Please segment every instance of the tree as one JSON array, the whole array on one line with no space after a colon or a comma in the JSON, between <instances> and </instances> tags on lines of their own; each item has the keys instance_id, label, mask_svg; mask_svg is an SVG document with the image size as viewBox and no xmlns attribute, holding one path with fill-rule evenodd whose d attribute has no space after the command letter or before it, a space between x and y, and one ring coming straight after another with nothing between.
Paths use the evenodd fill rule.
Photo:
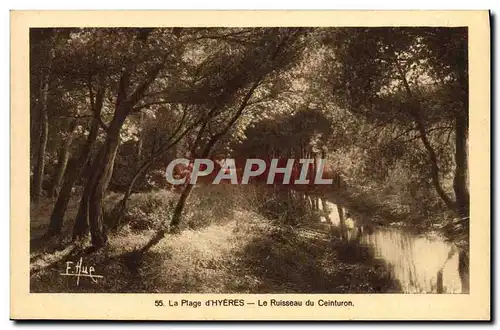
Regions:
<instances>
[{"instance_id":1,"label":"tree","mask_svg":"<svg viewBox=\"0 0 500 330\"><path fill-rule=\"evenodd\" d=\"M254 94L264 81L274 73L288 68L294 64L303 47L303 29L277 29L257 30L254 37L255 41L243 48L240 52L240 56L233 56L230 62L220 62L215 68L218 72L222 72L225 79L221 79L220 75L214 75L216 79L206 82L209 86L203 86L204 90L219 91L213 97L207 100L211 108L200 128L191 150L195 158L206 158L210 156L217 143L231 130L247 108ZM169 226L160 229L140 251L143 254L160 241L168 230L175 232L179 230L183 210L195 185L189 184L183 190L174 210ZM214 120L222 120L217 126L222 128L213 133L208 131L209 123ZM214 77L211 73L208 77ZM222 82L226 86L220 86ZM220 66L224 68L223 72Z\"/></svg>"},{"instance_id":2,"label":"tree","mask_svg":"<svg viewBox=\"0 0 500 330\"><path fill-rule=\"evenodd\" d=\"M139 103L160 73L165 67L167 60L173 60L181 48L176 44L178 37L171 31L156 31L160 35L155 35L154 42L148 44L148 37L152 33L151 29L139 29L131 31L120 31L128 40L129 49L125 49L120 55L120 61L123 65L117 82L113 113L110 121L106 126L106 136L103 144L90 167L90 174L85 185L79 211L75 223L74 238L82 237L87 232L87 223L91 233L92 245L98 249L106 243L107 239L103 224L102 206L104 195L112 175L115 158L120 142L120 132L128 116L134 111L134 107ZM158 46L157 40L163 40L170 48L166 51ZM145 52L150 54L144 58Z\"/></svg>"},{"instance_id":3,"label":"tree","mask_svg":"<svg viewBox=\"0 0 500 330\"><path fill-rule=\"evenodd\" d=\"M86 165L90 159L92 149L96 143L101 125L103 125L101 115L105 93L105 88L104 81L101 75L101 80L98 85L95 97L91 84L88 85L89 89L90 110L92 114L90 117L91 120L90 127L87 137L80 149L79 153L75 154L72 159L68 161L68 169L65 173L61 188L58 194L57 199L52 212L47 233L48 237L59 235L62 229L64 216L67 209L73 187L78 179L84 175L87 169Z\"/></svg>"},{"instance_id":4,"label":"tree","mask_svg":"<svg viewBox=\"0 0 500 330\"><path fill-rule=\"evenodd\" d=\"M427 153L430 179L437 194L447 207L461 217L468 217L468 191L466 181L467 166L466 161L467 117L467 33L465 29L450 29L428 28L417 29L391 28L360 28L333 32L327 39L327 43L332 46L331 85L336 101L353 113L364 117L385 127L396 124L405 130L399 137L416 135ZM444 122L455 122L455 173L454 186L455 198L450 197L443 186L442 177L447 173L441 169L439 155L429 133Z\"/></svg>"},{"instance_id":5,"label":"tree","mask_svg":"<svg viewBox=\"0 0 500 330\"><path fill-rule=\"evenodd\" d=\"M339 106L381 128L379 132L387 145L384 159L415 159L414 155L423 154L427 157L418 161L419 170L425 174L424 180L429 181L438 197L449 211L462 221L459 231L468 231L469 197L467 178L468 90L467 46L467 28L356 28L335 31L327 35L324 42L331 47L329 83L332 97ZM466 242L457 242L461 247L459 269L464 291L468 290L468 232ZM404 152L404 146L411 141L420 141L413 154ZM452 189L448 189L444 183L451 171L453 175ZM454 144L448 144L449 136L454 135ZM442 132L447 132L448 138L443 139ZM455 232L454 237L463 236Z\"/></svg>"},{"instance_id":6,"label":"tree","mask_svg":"<svg viewBox=\"0 0 500 330\"><path fill-rule=\"evenodd\" d=\"M49 127L48 111L47 107L51 84L51 72L54 55L53 46L55 42L56 35L56 31L48 29L30 29L30 36L31 41L30 46L30 62L31 86L34 91L31 101L31 141L35 142L32 146L32 164L34 164L31 196L33 201L37 202L42 194L42 187L45 171L45 156L48 139Z\"/></svg>"}]
</instances>

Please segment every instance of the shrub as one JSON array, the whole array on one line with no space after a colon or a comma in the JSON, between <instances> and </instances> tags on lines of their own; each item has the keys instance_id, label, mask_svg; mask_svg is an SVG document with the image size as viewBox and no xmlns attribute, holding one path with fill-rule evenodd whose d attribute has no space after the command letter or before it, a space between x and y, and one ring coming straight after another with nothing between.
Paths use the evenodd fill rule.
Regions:
<instances>
[{"instance_id":1,"label":"shrub","mask_svg":"<svg viewBox=\"0 0 500 330\"><path fill-rule=\"evenodd\" d=\"M233 219L233 215L234 209L237 203L237 199L235 195L237 191L234 186L224 184L214 185L199 186L194 189L186 204L183 215L183 219L180 227L194 229L204 227L213 224L223 223Z\"/></svg>"},{"instance_id":2,"label":"shrub","mask_svg":"<svg viewBox=\"0 0 500 330\"><path fill-rule=\"evenodd\" d=\"M134 194L130 198L122 224L129 226L131 231L139 231L159 228L160 226L170 222L171 215L175 206L175 197L171 192L164 190L159 190L151 192Z\"/></svg>"}]
</instances>

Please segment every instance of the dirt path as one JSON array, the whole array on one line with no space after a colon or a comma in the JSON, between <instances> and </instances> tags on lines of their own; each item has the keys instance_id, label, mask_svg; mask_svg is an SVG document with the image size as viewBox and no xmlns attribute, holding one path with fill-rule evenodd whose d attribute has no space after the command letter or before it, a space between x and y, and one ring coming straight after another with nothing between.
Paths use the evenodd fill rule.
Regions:
<instances>
[{"instance_id":1,"label":"dirt path","mask_svg":"<svg viewBox=\"0 0 500 330\"><path fill-rule=\"evenodd\" d=\"M31 292L147 292L208 293L323 293L362 292L380 292L397 291L395 284L389 277L385 266L374 259L362 247L349 245L331 236L326 228L321 224L299 228L277 226L255 213L244 211L238 211L233 215L236 220L195 230L186 230L179 234L168 236L146 254L140 265L134 272L124 262L123 255L144 245L154 231L122 232L110 236L109 246L98 253L80 256L75 255L75 262L81 256L87 265L93 265L97 273L105 277L97 283L83 279L77 286L73 278L60 276L66 264L53 263L32 276Z\"/></svg>"}]
</instances>

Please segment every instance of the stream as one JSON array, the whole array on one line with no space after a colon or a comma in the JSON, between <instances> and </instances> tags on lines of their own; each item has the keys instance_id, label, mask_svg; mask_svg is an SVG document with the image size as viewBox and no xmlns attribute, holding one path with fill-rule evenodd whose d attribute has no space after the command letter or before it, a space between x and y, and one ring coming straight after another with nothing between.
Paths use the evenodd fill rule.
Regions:
<instances>
[{"instance_id":1,"label":"stream","mask_svg":"<svg viewBox=\"0 0 500 330\"><path fill-rule=\"evenodd\" d=\"M351 240L357 240L361 243L373 249L376 257L385 261L390 268L394 278L398 280L404 293L451 293L461 293L461 283L458 268L458 250L450 243L439 237L433 237L429 235L418 235L401 228L373 226L356 220L342 208L331 202L327 201L329 211L329 219L322 217L321 222L330 222L332 226L337 227L344 232L344 239ZM438 273L442 268L442 289L438 291ZM342 212L343 224L340 218Z\"/></svg>"}]
</instances>

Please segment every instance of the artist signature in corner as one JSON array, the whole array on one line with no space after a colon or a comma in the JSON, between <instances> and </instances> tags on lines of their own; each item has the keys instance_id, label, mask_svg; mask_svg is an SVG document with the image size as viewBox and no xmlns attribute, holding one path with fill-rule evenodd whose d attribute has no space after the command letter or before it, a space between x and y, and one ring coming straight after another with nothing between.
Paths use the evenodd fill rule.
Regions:
<instances>
[{"instance_id":1,"label":"artist signature in corner","mask_svg":"<svg viewBox=\"0 0 500 330\"><path fill-rule=\"evenodd\" d=\"M76 283L78 287L81 277L88 277L93 283L97 283L99 281L96 279L104 278L104 276L95 274L95 268L92 266L84 265L82 256L79 261L75 263L71 261L66 261L66 267L65 272L59 275L65 276L69 276L76 277Z\"/></svg>"}]
</instances>

